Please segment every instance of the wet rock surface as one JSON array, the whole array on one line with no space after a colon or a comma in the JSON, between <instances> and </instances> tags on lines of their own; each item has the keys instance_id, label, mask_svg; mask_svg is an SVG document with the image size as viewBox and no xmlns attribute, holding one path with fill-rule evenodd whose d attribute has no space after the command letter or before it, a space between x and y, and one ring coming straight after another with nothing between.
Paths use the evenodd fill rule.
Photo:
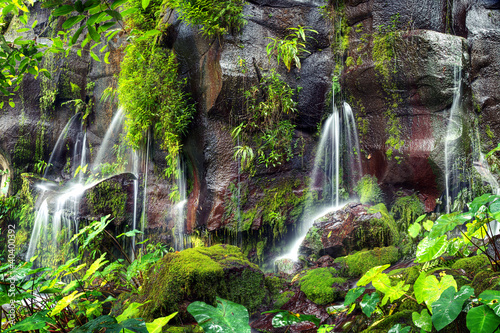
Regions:
<instances>
[{"instance_id":1,"label":"wet rock surface","mask_svg":"<svg viewBox=\"0 0 500 333\"><path fill-rule=\"evenodd\" d=\"M388 246L397 241L397 229L394 221L387 212L369 212L369 206L358 204L360 203L352 203L347 205L341 210L328 214L312 225L300 247L299 253L308 256L312 254L319 256L327 255L333 258L344 256L353 251L358 251L366 248L370 248Z\"/></svg>"}]
</instances>

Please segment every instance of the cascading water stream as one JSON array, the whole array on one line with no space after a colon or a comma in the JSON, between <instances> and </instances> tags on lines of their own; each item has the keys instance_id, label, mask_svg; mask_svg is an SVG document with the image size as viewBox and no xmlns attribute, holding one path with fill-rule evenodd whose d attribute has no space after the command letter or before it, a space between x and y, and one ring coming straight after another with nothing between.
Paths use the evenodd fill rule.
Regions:
<instances>
[{"instance_id":1,"label":"cascading water stream","mask_svg":"<svg viewBox=\"0 0 500 333\"><path fill-rule=\"evenodd\" d=\"M329 118L325 121L318 146L313 169L311 176L310 192L315 192L323 199L316 201L311 198L306 201L304 209L305 213L300 222L300 236L294 243L290 251L280 259L287 258L295 261L298 257L299 248L308 230L318 218L339 209L344 202L342 192L348 196L347 190L353 187L361 175L361 163L359 157L359 142L353 113L351 107L344 101L341 113L334 104L333 111Z\"/></svg>"},{"instance_id":2,"label":"cascading water stream","mask_svg":"<svg viewBox=\"0 0 500 333\"><path fill-rule=\"evenodd\" d=\"M33 228L28 249L26 256L27 262L34 255L36 247L39 242L41 237L40 233L42 230L46 232L48 224L49 219L49 215L47 199L45 199L42 203L36 214Z\"/></svg>"},{"instance_id":3,"label":"cascading water stream","mask_svg":"<svg viewBox=\"0 0 500 333\"><path fill-rule=\"evenodd\" d=\"M459 148L459 140L462 135L462 121L460 112L461 108L462 90L462 85L461 68L457 66L454 69L454 84L455 88L447 126L444 149L445 158L445 187L446 213L450 213L452 201L456 194L452 191L453 182L458 181L460 170L461 169L453 165L456 164L458 155L457 149Z\"/></svg>"},{"instance_id":4,"label":"cascading water stream","mask_svg":"<svg viewBox=\"0 0 500 333\"><path fill-rule=\"evenodd\" d=\"M177 163L177 170L178 176L176 180L177 189L179 194L179 202L174 206L175 214L175 224L174 241L175 249L179 251L185 249L185 231L186 209L187 200L186 185L186 181L184 164L178 156Z\"/></svg>"}]
</instances>

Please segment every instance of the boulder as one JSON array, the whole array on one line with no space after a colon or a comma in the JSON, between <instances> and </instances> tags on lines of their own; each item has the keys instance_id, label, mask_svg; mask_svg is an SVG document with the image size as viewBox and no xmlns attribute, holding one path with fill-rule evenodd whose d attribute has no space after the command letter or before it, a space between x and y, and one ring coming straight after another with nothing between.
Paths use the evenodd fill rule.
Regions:
<instances>
[{"instance_id":1,"label":"boulder","mask_svg":"<svg viewBox=\"0 0 500 333\"><path fill-rule=\"evenodd\" d=\"M214 305L216 296L244 305L251 313L267 303L267 291L265 287L264 275L257 266L246 259L238 247L228 245L215 245L217 246L192 248L179 252L167 254L145 274L145 279L140 296L141 302L146 304L142 307L141 316L150 319L167 315L179 311L182 318L187 316L186 309L188 304L194 301L202 301Z\"/></svg>"},{"instance_id":2,"label":"boulder","mask_svg":"<svg viewBox=\"0 0 500 333\"><path fill-rule=\"evenodd\" d=\"M371 207L357 203L350 203L340 210L329 214L317 220L309 230L304 240L299 249L299 253L306 255L316 254L318 257L326 254L334 258L347 255L353 251L358 251L365 248L383 247L398 243L399 237L398 229L392 217L388 212L385 206L381 204Z\"/></svg>"}]
</instances>

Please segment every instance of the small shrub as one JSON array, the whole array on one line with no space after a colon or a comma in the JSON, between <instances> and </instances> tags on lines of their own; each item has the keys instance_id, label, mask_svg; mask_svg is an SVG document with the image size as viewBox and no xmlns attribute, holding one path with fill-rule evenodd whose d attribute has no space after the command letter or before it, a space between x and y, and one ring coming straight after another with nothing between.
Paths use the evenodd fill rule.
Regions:
<instances>
[{"instance_id":1,"label":"small shrub","mask_svg":"<svg viewBox=\"0 0 500 333\"><path fill-rule=\"evenodd\" d=\"M379 186L377 182L377 178L375 176L365 175L358 182L354 189L358 195L362 204L370 203L375 204L382 202L382 191Z\"/></svg>"}]
</instances>

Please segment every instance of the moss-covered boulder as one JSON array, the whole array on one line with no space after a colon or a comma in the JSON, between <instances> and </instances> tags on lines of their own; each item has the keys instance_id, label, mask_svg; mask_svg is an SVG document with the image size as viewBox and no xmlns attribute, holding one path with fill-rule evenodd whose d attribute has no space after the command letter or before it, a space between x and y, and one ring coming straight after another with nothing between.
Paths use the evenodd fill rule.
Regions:
<instances>
[{"instance_id":1,"label":"moss-covered boulder","mask_svg":"<svg viewBox=\"0 0 500 333\"><path fill-rule=\"evenodd\" d=\"M310 270L300 279L300 288L302 292L304 292L308 299L319 305L322 305L330 303L340 299L344 297L349 287L345 285L347 280L341 277L337 277L336 269L329 267L319 268Z\"/></svg>"},{"instance_id":2,"label":"moss-covered boulder","mask_svg":"<svg viewBox=\"0 0 500 333\"><path fill-rule=\"evenodd\" d=\"M488 259L485 255L481 254L476 256L465 258L458 259L451 267L453 269L462 269L469 275L475 276L482 268L490 263Z\"/></svg>"},{"instance_id":3,"label":"moss-covered boulder","mask_svg":"<svg viewBox=\"0 0 500 333\"><path fill-rule=\"evenodd\" d=\"M334 258L347 255L353 251L358 251L366 248L371 249L377 247L384 247L399 243L399 233L395 222L384 204L379 204L375 206L362 205L358 203L350 203L340 210L329 214L317 220L309 230L300 248L300 253L308 256L313 254L318 256L329 255Z\"/></svg>"},{"instance_id":4,"label":"moss-covered boulder","mask_svg":"<svg viewBox=\"0 0 500 333\"><path fill-rule=\"evenodd\" d=\"M144 304L141 316L148 319L169 314L178 311L185 315L186 304L195 301L202 301L214 305L216 296L244 305L250 312L254 311L260 306L267 302L267 290L265 286L264 275L256 265L248 261L238 247L227 245L218 245L210 247L203 247L187 249L177 253L170 253L165 256L145 274L145 281L141 295L141 300Z\"/></svg>"},{"instance_id":5,"label":"moss-covered boulder","mask_svg":"<svg viewBox=\"0 0 500 333\"><path fill-rule=\"evenodd\" d=\"M393 246L380 248L375 248L372 250L361 251L347 256L335 259L335 262L343 265L345 269L341 273L348 277L359 277L373 267L382 265L395 263L399 258L399 252L397 248Z\"/></svg>"}]
</instances>

